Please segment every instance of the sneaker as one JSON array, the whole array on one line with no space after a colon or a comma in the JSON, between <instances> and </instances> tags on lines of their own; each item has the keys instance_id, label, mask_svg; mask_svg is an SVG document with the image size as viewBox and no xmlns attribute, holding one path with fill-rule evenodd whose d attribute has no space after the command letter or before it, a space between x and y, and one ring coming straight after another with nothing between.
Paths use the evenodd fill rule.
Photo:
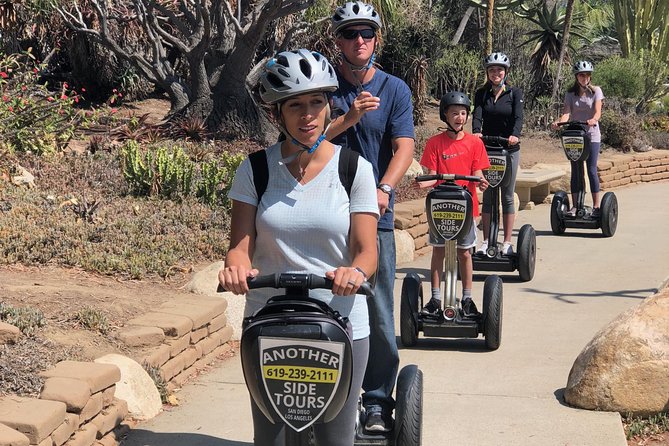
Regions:
<instances>
[{"instance_id":1,"label":"sneaker","mask_svg":"<svg viewBox=\"0 0 669 446\"><path fill-rule=\"evenodd\" d=\"M576 216L577 209L574 207L572 207L569 211L565 212L565 216L574 217Z\"/></svg>"},{"instance_id":2,"label":"sneaker","mask_svg":"<svg viewBox=\"0 0 669 446\"><path fill-rule=\"evenodd\" d=\"M512 255L513 253L513 249L511 243L507 243L505 242L501 250L501 254L504 255Z\"/></svg>"},{"instance_id":3,"label":"sneaker","mask_svg":"<svg viewBox=\"0 0 669 446\"><path fill-rule=\"evenodd\" d=\"M461 301L463 314L466 317L475 317L480 315L475 304L471 298L466 298Z\"/></svg>"},{"instance_id":4,"label":"sneaker","mask_svg":"<svg viewBox=\"0 0 669 446\"><path fill-rule=\"evenodd\" d=\"M600 209L601 208L593 208L593 210L591 216L593 218L599 218L601 214Z\"/></svg>"},{"instance_id":5,"label":"sneaker","mask_svg":"<svg viewBox=\"0 0 669 446\"><path fill-rule=\"evenodd\" d=\"M477 254L486 254L488 247L488 241L486 240L484 240L481 245L477 252Z\"/></svg>"},{"instance_id":6,"label":"sneaker","mask_svg":"<svg viewBox=\"0 0 669 446\"><path fill-rule=\"evenodd\" d=\"M392 428L392 419L384 414L380 407L374 407L369 409L367 413L365 425L365 430L369 432L389 432Z\"/></svg>"},{"instance_id":7,"label":"sneaker","mask_svg":"<svg viewBox=\"0 0 669 446\"><path fill-rule=\"evenodd\" d=\"M436 314L441 308L441 302L440 300L435 298L431 298L429 302L421 309L421 313L426 314Z\"/></svg>"}]
</instances>

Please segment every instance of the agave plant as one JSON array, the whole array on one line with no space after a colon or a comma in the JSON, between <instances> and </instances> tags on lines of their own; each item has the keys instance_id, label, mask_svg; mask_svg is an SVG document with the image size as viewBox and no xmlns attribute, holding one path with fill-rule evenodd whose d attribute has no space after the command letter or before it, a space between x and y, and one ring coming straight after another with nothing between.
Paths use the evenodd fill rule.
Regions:
<instances>
[{"instance_id":1,"label":"agave plant","mask_svg":"<svg viewBox=\"0 0 669 446\"><path fill-rule=\"evenodd\" d=\"M550 93L553 80L550 74L550 64L559 59L563 36L564 25L566 16L563 10L558 8L558 1L549 9L546 3L535 9L531 10L529 14L522 16L535 24L538 28L529 32L528 38L519 46L534 45L530 58L534 80L534 90L531 95L535 97ZM570 32L571 35L587 41L586 30L582 20L582 14L575 12ZM569 49L574 51L573 38L569 43ZM569 63L569 52L564 60Z\"/></svg>"}]
</instances>

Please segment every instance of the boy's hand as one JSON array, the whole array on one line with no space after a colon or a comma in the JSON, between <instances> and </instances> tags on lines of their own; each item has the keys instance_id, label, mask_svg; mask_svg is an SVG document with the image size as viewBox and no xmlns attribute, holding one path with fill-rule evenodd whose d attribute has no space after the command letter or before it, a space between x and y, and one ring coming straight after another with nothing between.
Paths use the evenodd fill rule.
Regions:
<instances>
[{"instance_id":1,"label":"boy's hand","mask_svg":"<svg viewBox=\"0 0 669 446\"><path fill-rule=\"evenodd\" d=\"M478 184L479 189L483 192L484 191L488 188L489 184L489 182L482 176L480 176L481 180Z\"/></svg>"},{"instance_id":2,"label":"boy's hand","mask_svg":"<svg viewBox=\"0 0 669 446\"><path fill-rule=\"evenodd\" d=\"M418 181L414 181L413 186L414 188L418 189L422 189L430 187L434 185L438 181L434 180L429 180L431 181L424 181L420 182Z\"/></svg>"},{"instance_id":3,"label":"boy's hand","mask_svg":"<svg viewBox=\"0 0 669 446\"><path fill-rule=\"evenodd\" d=\"M482 138L483 134L482 136L482 133L478 132L479 133L473 133L473 136L475 136L479 138Z\"/></svg>"}]
</instances>

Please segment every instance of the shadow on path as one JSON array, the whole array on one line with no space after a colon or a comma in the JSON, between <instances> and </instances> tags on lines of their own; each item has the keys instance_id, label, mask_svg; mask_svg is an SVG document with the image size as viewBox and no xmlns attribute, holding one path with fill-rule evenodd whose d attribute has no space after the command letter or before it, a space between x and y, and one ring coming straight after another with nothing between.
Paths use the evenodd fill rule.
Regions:
<instances>
[{"instance_id":1,"label":"shadow on path","mask_svg":"<svg viewBox=\"0 0 669 446\"><path fill-rule=\"evenodd\" d=\"M202 434L178 432L170 433L159 433L141 429L132 429L123 443L124 446L252 446L252 443L224 439Z\"/></svg>"},{"instance_id":2,"label":"shadow on path","mask_svg":"<svg viewBox=\"0 0 669 446\"><path fill-rule=\"evenodd\" d=\"M644 299L650 295L654 294L658 291L657 288L651 288L631 290L605 291L573 292L564 293L545 290L540 290L533 288L527 288L522 291L536 294L540 294L549 296L554 299L567 303L575 304L577 301L568 299L568 297L584 297L588 298L611 297L620 297L627 298Z\"/></svg>"}]
</instances>

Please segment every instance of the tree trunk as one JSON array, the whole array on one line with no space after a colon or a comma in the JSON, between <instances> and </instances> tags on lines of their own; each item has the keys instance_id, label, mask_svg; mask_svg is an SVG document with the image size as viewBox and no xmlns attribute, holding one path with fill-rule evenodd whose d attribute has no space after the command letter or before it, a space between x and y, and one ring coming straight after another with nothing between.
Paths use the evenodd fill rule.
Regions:
<instances>
[{"instance_id":1,"label":"tree trunk","mask_svg":"<svg viewBox=\"0 0 669 446\"><path fill-rule=\"evenodd\" d=\"M574 0L568 0L567 2L563 35L558 63L557 71L553 86L551 97L551 104L557 103L557 95L560 82L561 71L568 46L569 34L572 20Z\"/></svg>"},{"instance_id":2,"label":"tree trunk","mask_svg":"<svg viewBox=\"0 0 669 446\"><path fill-rule=\"evenodd\" d=\"M475 8L471 5L466 11L463 16L461 20L454 36L451 41L451 45L454 46L458 44L464 32L467 23L469 19Z\"/></svg>"},{"instance_id":3,"label":"tree trunk","mask_svg":"<svg viewBox=\"0 0 669 446\"><path fill-rule=\"evenodd\" d=\"M486 54L491 54L493 50L493 28L494 6L494 0L488 0L487 13L487 21L486 44Z\"/></svg>"}]
</instances>

